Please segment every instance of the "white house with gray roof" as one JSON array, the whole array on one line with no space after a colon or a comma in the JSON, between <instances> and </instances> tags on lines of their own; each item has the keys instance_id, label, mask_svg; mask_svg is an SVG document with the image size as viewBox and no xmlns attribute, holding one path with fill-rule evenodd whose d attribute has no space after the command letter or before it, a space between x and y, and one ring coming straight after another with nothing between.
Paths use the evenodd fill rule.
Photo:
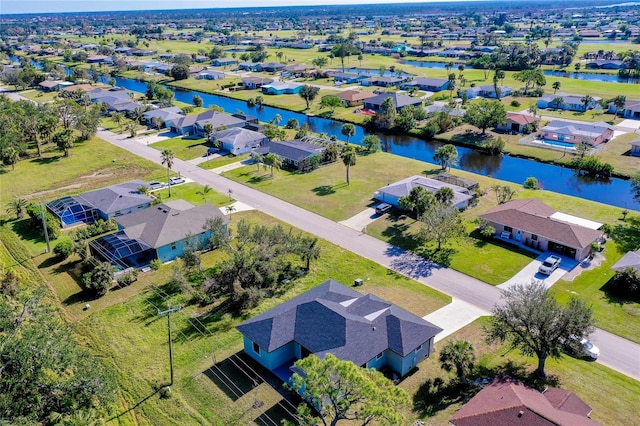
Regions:
<instances>
[{"instance_id":1,"label":"white house with gray roof","mask_svg":"<svg viewBox=\"0 0 640 426\"><path fill-rule=\"evenodd\" d=\"M592 96L590 101L587 103L586 108L583 100L586 95L567 94L567 93L558 92L558 93L545 95L538 99L536 103L538 108L550 108L574 111L584 111L595 108L598 103L603 99L596 96Z\"/></svg>"},{"instance_id":2,"label":"white house with gray roof","mask_svg":"<svg viewBox=\"0 0 640 426\"><path fill-rule=\"evenodd\" d=\"M215 132L211 137L211 139L219 142L223 150L227 151L234 155L239 155L250 151L267 143L268 141L267 137L262 133L243 128L231 128L217 132Z\"/></svg>"},{"instance_id":3,"label":"white house with gray roof","mask_svg":"<svg viewBox=\"0 0 640 426\"><path fill-rule=\"evenodd\" d=\"M350 361L361 367L379 369L388 368L398 376L404 376L434 351L434 338L442 329L411 313L371 294L364 295L334 280L330 279L312 289L257 316L240 324L237 328L243 335L245 353L286 381L292 374L291 368L295 361L312 354L322 358L329 352L341 360Z\"/></svg>"},{"instance_id":4,"label":"white house with gray roof","mask_svg":"<svg viewBox=\"0 0 640 426\"><path fill-rule=\"evenodd\" d=\"M421 187L432 193L437 192L440 188L447 187L452 189L454 194L453 202L453 206L461 210L467 207L473 198L470 190L464 187L434 179L416 175L388 185L377 190L374 194L374 199L387 203L399 208L399 199L404 196L408 196L415 187Z\"/></svg>"}]
</instances>

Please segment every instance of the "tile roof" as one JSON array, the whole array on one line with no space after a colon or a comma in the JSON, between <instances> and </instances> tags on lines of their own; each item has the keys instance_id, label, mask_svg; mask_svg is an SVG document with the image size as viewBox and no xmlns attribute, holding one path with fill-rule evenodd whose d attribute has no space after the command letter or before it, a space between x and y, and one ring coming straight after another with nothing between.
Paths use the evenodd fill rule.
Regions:
<instances>
[{"instance_id":1,"label":"tile roof","mask_svg":"<svg viewBox=\"0 0 640 426\"><path fill-rule=\"evenodd\" d=\"M352 101L363 100L375 97L376 95L370 92L361 91L355 90L346 90L338 93L336 96L345 101Z\"/></svg>"},{"instance_id":2,"label":"tile roof","mask_svg":"<svg viewBox=\"0 0 640 426\"><path fill-rule=\"evenodd\" d=\"M484 388L466 404L450 419L450 423L456 426L561 426L595 426L600 425L583 414L586 410L591 411L587 405L571 392L559 389L555 391L550 389L543 393L528 387L515 380L507 378L500 378Z\"/></svg>"},{"instance_id":3,"label":"tile roof","mask_svg":"<svg viewBox=\"0 0 640 426\"><path fill-rule=\"evenodd\" d=\"M363 295L333 280L330 279L316 287L241 324L237 328L242 334L270 353L293 340L320 358L330 352L342 360L349 360L361 366L383 351L389 349L404 357L421 345L433 338L441 329L417 316L371 294Z\"/></svg>"},{"instance_id":4,"label":"tile roof","mask_svg":"<svg viewBox=\"0 0 640 426\"><path fill-rule=\"evenodd\" d=\"M510 120L520 125L525 125L539 121L539 118L529 114L526 114L514 112L508 112L507 115L507 120Z\"/></svg>"},{"instance_id":5,"label":"tile roof","mask_svg":"<svg viewBox=\"0 0 640 426\"><path fill-rule=\"evenodd\" d=\"M138 192L138 188L147 185L143 180L134 180L118 184L82 193L75 197L109 215L121 210L125 210L133 207L153 201L154 199Z\"/></svg>"},{"instance_id":6,"label":"tile roof","mask_svg":"<svg viewBox=\"0 0 640 426\"><path fill-rule=\"evenodd\" d=\"M144 210L116 218L117 222L123 227L127 236L132 239L137 239L156 249L171 243L179 241L190 235L197 235L205 232L203 227L209 218L221 217L225 223L229 223L227 217L216 207L210 204L195 206L183 200L178 200L174 202L156 205Z\"/></svg>"},{"instance_id":7,"label":"tile roof","mask_svg":"<svg viewBox=\"0 0 640 426\"><path fill-rule=\"evenodd\" d=\"M366 103L376 105L382 105L383 101L388 98L391 98L396 108L400 108L404 107L408 105L422 105L422 98L416 98L394 92L386 92L380 94L375 97L366 100Z\"/></svg>"},{"instance_id":8,"label":"tile roof","mask_svg":"<svg viewBox=\"0 0 640 426\"><path fill-rule=\"evenodd\" d=\"M601 231L595 230L582 226L558 220L551 217L557 211L537 199L517 199L497 206L479 216L492 222L523 230L532 233L573 248L585 248L602 235Z\"/></svg>"}]
</instances>

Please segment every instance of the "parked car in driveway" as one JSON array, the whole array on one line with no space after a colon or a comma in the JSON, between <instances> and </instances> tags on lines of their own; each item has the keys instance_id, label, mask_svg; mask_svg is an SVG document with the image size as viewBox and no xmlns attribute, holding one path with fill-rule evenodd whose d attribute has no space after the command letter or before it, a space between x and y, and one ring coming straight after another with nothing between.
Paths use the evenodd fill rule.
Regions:
<instances>
[{"instance_id":1,"label":"parked car in driveway","mask_svg":"<svg viewBox=\"0 0 640 426\"><path fill-rule=\"evenodd\" d=\"M169 179L169 183L170 185L174 185L181 184L186 182L184 178L180 177L173 177Z\"/></svg>"},{"instance_id":2,"label":"parked car in driveway","mask_svg":"<svg viewBox=\"0 0 640 426\"><path fill-rule=\"evenodd\" d=\"M555 255L551 255L546 258L540 266L538 272L546 275L550 275L554 271L556 270L561 262L561 258Z\"/></svg>"},{"instance_id":3,"label":"parked car in driveway","mask_svg":"<svg viewBox=\"0 0 640 426\"><path fill-rule=\"evenodd\" d=\"M155 190L163 188L165 185L164 183L157 181L151 181L148 183L150 190Z\"/></svg>"},{"instance_id":4,"label":"parked car in driveway","mask_svg":"<svg viewBox=\"0 0 640 426\"><path fill-rule=\"evenodd\" d=\"M375 210L376 214L381 215L391 210L393 206L387 203L381 203L376 206L375 205Z\"/></svg>"}]
</instances>

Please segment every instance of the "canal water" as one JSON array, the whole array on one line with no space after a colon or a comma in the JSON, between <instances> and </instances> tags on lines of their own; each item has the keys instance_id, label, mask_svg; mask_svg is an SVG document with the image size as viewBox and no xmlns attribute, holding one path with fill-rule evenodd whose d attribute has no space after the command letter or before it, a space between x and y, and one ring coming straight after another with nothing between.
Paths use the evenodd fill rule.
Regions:
<instances>
[{"instance_id":1,"label":"canal water","mask_svg":"<svg viewBox=\"0 0 640 426\"><path fill-rule=\"evenodd\" d=\"M530 176L536 177L545 190L578 197L628 209L640 210L640 203L634 200L631 194L631 186L629 181L620 179L601 180L577 175L573 170L558 166L505 155L499 156L491 156L470 148L458 147L459 161L453 168L459 169L519 184L523 183ZM336 136L340 139L345 140L340 131L343 123L329 119L317 117L309 117L304 114L267 106L259 107L249 107L246 102L218 95L170 87L175 93L175 100L191 104L195 94L203 99L205 108L215 104L228 113L239 111L258 117L263 122L270 122L276 114L280 115L284 124L293 117L301 125L306 122L313 132ZM435 150L444 144L434 141L426 141L405 135L393 135L379 134L385 151L401 156L435 164L433 157ZM147 83L128 78L116 77L116 85L137 92L146 93ZM365 137L365 130L360 126L355 126L356 134L349 140L354 143L359 143Z\"/></svg>"}]
</instances>

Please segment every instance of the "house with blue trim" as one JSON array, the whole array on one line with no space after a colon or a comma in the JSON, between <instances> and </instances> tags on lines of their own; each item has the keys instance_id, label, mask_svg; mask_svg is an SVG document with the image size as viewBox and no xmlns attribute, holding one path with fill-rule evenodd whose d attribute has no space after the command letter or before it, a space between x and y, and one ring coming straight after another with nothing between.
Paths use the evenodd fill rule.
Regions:
<instances>
[{"instance_id":1,"label":"house with blue trim","mask_svg":"<svg viewBox=\"0 0 640 426\"><path fill-rule=\"evenodd\" d=\"M495 99L497 98L496 91L496 87L493 85L483 85L479 86L475 86L467 89L462 92L466 94L468 99L473 99L479 97ZM500 98L511 95L512 91L511 87L505 86L498 86L500 93Z\"/></svg>"},{"instance_id":2,"label":"house with blue trim","mask_svg":"<svg viewBox=\"0 0 640 426\"><path fill-rule=\"evenodd\" d=\"M238 63L238 61L232 58L217 58L213 60L212 59L211 65L214 66L218 66L216 67L222 66L222 67L234 65Z\"/></svg>"},{"instance_id":3,"label":"house with blue trim","mask_svg":"<svg viewBox=\"0 0 640 426\"><path fill-rule=\"evenodd\" d=\"M80 223L91 224L99 219L106 220L126 215L146 209L151 206L154 199L140 192L139 188L147 186L147 183L141 180L134 180L86 192L76 195L59 198L46 204L46 208L60 221L63 228L80 224Z\"/></svg>"},{"instance_id":4,"label":"house with blue trim","mask_svg":"<svg viewBox=\"0 0 640 426\"><path fill-rule=\"evenodd\" d=\"M217 80L221 80L225 78L226 76L224 72L217 71L213 70L203 70L198 73L195 76L196 79Z\"/></svg>"},{"instance_id":5,"label":"house with blue trim","mask_svg":"<svg viewBox=\"0 0 640 426\"><path fill-rule=\"evenodd\" d=\"M422 106L422 98L416 98L406 95L393 92L385 92L371 98L364 100L363 104L363 108L369 110L378 112L381 111L383 102L390 97L398 112L408 105L412 105L418 107Z\"/></svg>"},{"instance_id":6,"label":"house with blue trim","mask_svg":"<svg viewBox=\"0 0 640 426\"><path fill-rule=\"evenodd\" d=\"M417 77L410 81L402 84L401 87L404 90L409 90L415 88L424 91L437 92L447 90L449 89L451 83L448 79L436 78Z\"/></svg>"},{"instance_id":7,"label":"house with blue trim","mask_svg":"<svg viewBox=\"0 0 640 426\"><path fill-rule=\"evenodd\" d=\"M267 94L273 95L292 94L298 94L301 90L303 86L302 84L294 83L289 83L277 81L272 83L260 86L262 93Z\"/></svg>"},{"instance_id":8,"label":"house with blue trim","mask_svg":"<svg viewBox=\"0 0 640 426\"><path fill-rule=\"evenodd\" d=\"M434 337L443 330L416 315L371 294L364 295L330 278L316 287L241 324L236 328L242 333L245 353L286 382L292 374L291 368L296 360L304 358L311 354L321 358L330 353L342 360L349 361L364 368L389 369L398 377L403 377L434 352Z\"/></svg>"},{"instance_id":9,"label":"house with blue trim","mask_svg":"<svg viewBox=\"0 0 640 426\"><path fill-rule=\"evenodd\" d=\"M333 74L334 82L339 82L347 84L357 83L367 78L367 75L363 74L353 73L341 72L337 72Z\"/></svg>"},{"instance_id":10,"label":"house with blue trim","mask_svg":"<svg viewBox=\"0 0 640 426\"><path fill-rule=\"evenodd\" d=\"M238 65L237 69L239 70L252 71L258 71L259 69L260 64L256 63L248 62L240 62Z\"/></svg>"},{"instance_id":11,"label":"house with blue trim","mask_svg":"<svg viewBox=\"0 0 640 426\"><path fill-rule=\"evenodd\" d=\"M206 247L211 237L211 231L205 228L207 221L211 219L220 218L227 227L228 219L220 209L211 204L205 204L197 206L183 200L176 200L156 205L146 210L116 218L119 229L117 233L98 238L90 242L90 250L93 255L124 269L131 267L139 267L147 265L151 260L158 259L164 262L172 261L182 255L189 244L194 244L199 250Z\"/></svg>"},{"instance_id":12,"label":"house with blue trim","mask_svg":"<svg viewBox=\"0 0 640 426\"><path fill-rule=\"evenodd\" d=\"M452 189L454 196L451 204L459 210L465 209L474 198L472 191L465 187L443 181L415 175L378 189L374 194L374 199L391 205L401 209L399 201L402 197L409 195L414 188L420 187L432 193L436 193L440 188L447 187Z\"/></svg>"}]
</instances>

